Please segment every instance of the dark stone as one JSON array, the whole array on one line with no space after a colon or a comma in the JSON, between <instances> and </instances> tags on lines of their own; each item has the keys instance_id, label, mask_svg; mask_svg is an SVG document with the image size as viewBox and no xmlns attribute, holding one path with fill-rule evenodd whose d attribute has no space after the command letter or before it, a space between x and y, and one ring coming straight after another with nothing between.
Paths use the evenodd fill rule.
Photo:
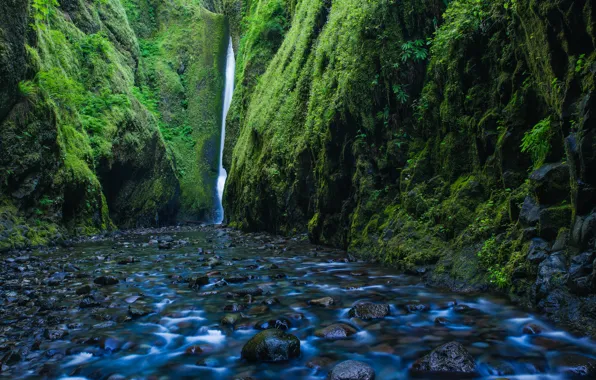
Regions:
<instances>
[{"instance_id":1,"label":"dark stone","mask_svg":"<svg viewBox=\"0 0 596 380\"><path fill-rule=\"evenodd\" d=\"M539 233L541 238L548 240L554 240L557 236L561 228L568 228L571 224L572 210L570 206L562 206L558 207L553 207L540 210L539 227Z\"/></svg>"},{"instance_id":2,"label":"dark stone","mask_svg":"<svg viewBox=\"0 0 596 380\"><path fill-rule=\"evenodd\" d=\"M152 312L149 309L141 307L135 307L131 305L128 309L128 314L132 319L140 318L144 316L148 315Z\"/></svg>"},{"instance_id":3,"label":"dark stone","mask_svg":"<svg viewBox=\"0 0 596 380\"><path fill-rule=\"evenodd\" d=\"M89 308L101 306L99 305L101 304L91 297L86 297L80 302L79 306L82 308Z\"/></svg>"},{"instance_id":4,"label":"dark stone","mask_svg":"<svg viewBox=\"0 0 596 380\"><path fill-rule=\"evenodd\" d=\"M536 226L539 220L540 207L534 200L531 196L527 196L524 200L523 204L520 211L519 220L523 226L527 227L531 227Z\"/></svg>"},{"instance_id":5,"label":"dark stone","mask_svg":"<svg viewBox=\"0 0 596 380\"><path fill-rule=\"evenodd\" d=\"M57 340L61 339L65 336L68 335L68 332L64 330L58 329L54 330L46 329L44 332L44 336L46 339L53 340Z\"/></svg>"},{"instance_id":6,"label":"dark stone","mask_svg":"<svg viewBox=\"0 0 596 380\"><path fill-rule=\"evenodd\" d=\"M277 329L285 331L290 329L292 325L291 321L286 318L282 317L280 318L274 319L257 322L254 327L254 328L258 330Z\"/></svg>"},{"instance_id":7,"label":"dark stone","mask_svg":"<svg viewBox=\"0 0 596 380\"><path fill-rule=\"evenodd\" d=\"M592 358L576 354L563 354L555 357L552 363L553 366L557 368L562 372L573 377L589 377L596 378L596 360Z\"/></svg>"},{"instance_id":8,"label":"dark stone","mask_svg":"<svg viewBox=\"0 0 596 380\"><path fill-rule=\"evenodd\" d=\"M551 249L552 252L562 251L566 250L569 244L569 230L560 230L557 236L556 240Z\"/></svg>"},{"instance_id":9,"label":"dark stone","mask_svg":"<svg viewBox=\"0 0 596 380\"><path fill-rule=\"evenodd\" d=\"M250 288L245 288L236 290L234 291L234 295L240 297L248 295L253 296L257 296L263 294L263 290L261 288L257 287L248 287Z\"/></svg>"},{"instance_id":10,"label":"dark stone","mask_svg":"<svg viewBox=\"0 0 596 380\"><path fill-rule=\"evenodd\" d=\"M348 360L340 363L335 366L331 372L329 376L329 380L375 380L375 373L372 367L365 363L358 361L352 360Z\"/></svg>"},{"instance_id":11,"label":"dark stone","mask_svg":"<svg viewBox=\"0 0 596 380\"><path fill-rule=\"evenodd\" d=\"M233 327L235 325L239 318L238 317L236 314L228 314L224 316L220 322L221 325L227 326L231 326Z\"/></svg>"},{"instance_id":12,"label":"dark stone","mask_svg":"<svg viewBox=\"0 0 596 380\"><path fill-rule=\"evenodd\" d=\"M111 276L101 276L94 279L94 283L99 285L106 286L115 285L119 283L119 281L116 277L109 275Z\"/></svg>"},{"instance_id":13,"label":"dark stone","mask_svg":"<svg viewBox=\"0 0 596 380\"><path fill-rule=\"evenodd\" d=\"M589 252L585 252L572 258L569 273L568 285L573 292L579 295L587 295L596 290L596 273L595 269L596 252L593 251Z\"/></svg>"},{"instance_id":14,"label":"dark stone","mask_svg":"<svg viewBox=\"0 0 596 380\"><path fill-rule=\"evenodd\" d=\"M201 276L201 277L194 278L190 280L189 286L193 288L196 288L209 284L209 277L205 276Z\"/></svg>"},{"instance_id":15,"label":"dark stone","mask_svg":"<svg viewBox=\"0 0 596 380\"><path fill-rule=\"evenodd\" d=\"M570 170L567 164L558 163L556 164L548 164L543 166L532 173L529 178L531 182L534 191L541 205L551 205L559 203L565 200L570 201Z\"/></svg>"},{"instance_id":16,"label":"dark stone","mask_svg":"<svg viewBox=\"0 0 596 380\"><path fill-rule=\"evenodd\" d=\"M562 286L567 280L567 270L564 253L560 252L552 254L539 265L536 283L536 288L538 293L543 295L558 287Z\"/></svg>"},{"instance_id":17,"label":"dark stone","mask_svg":"<svg viewBox=\"0 0 596 380\"><path fill-rule=\"evenodd\" d=\"M581 250L596 249L596 211L585 218L581 226L581 230L579 236L578 245Z\"/></svg>"},{"instance_id":18,"label":"dark stone","mask_svg":"<svg viewBox=\"0 0 596 380\"><path fill-rule=\"evenodd\" d=\"M247 281L248 279L248 277L247 276L239 275L233 275L225 278L225 281L229 283L242 283Z\"/></svg>"},{"instance_id":19,"label":"dark stone","mask_svg":"<svg viewBox=\"0 0 596 380\"><path fill-rule=\"evenodd\" d=\"M348 314L350 318L359 318L364 320L371 319L378 319L383 318L389 315L390 311L389 305L385 304L361 303L356 305L350 309Z\"/></svg>"},{"instance_id":20,"label":"dark stone","mask_svg":"<svg viewBox=\"0 0 596 380\"><path fill-rule=\"evenodd\" d=\"M419 304L407 304L409 305L405 305L404 308L408 313L412 313L429 311L430 310L430 306L429 305Z\"/></svg>"},{"instance_id":21,"label":"dark stone","mask_svg":"<svg viewBox=\"0 0 596 380\"><path fill-rule=\"evenodd\" d=\"M347 324L343 323L337 323L320 329L315 331L314 335L321 338L332 340L344 339L349 337L357 333L357 330L353 327Z\"/></svg>"},{"instance_id":22,"label":"dark stone","mask_svg":"<svg viewBox=\"0 0 596 380\"><path fill-rule=\"evenodd\" d=\"M423 372L438 372L461 373L476 373L476 365L474 359L466 349L459 342L450 342L432 350L429 354L418 360L412 365L412 370Z\"/></svg>"},{"instance_id":23,"label":"dark stone","mask_svg":"<svg viewBox=\"0 0 596 380\"><path fill-rule=\"evenodd\" d=\"M76 294L79 295L83 295L88 294L90 293L92 289L90 285L84 285L76 290Z\"/></svg>"},{"instance_id":24,"label":"dark stone","mask_svg":"<svg viewBox=\"0 0 596 380\"><path fill-rule=\"evenodd\" d=\"M234 303L233 304L229 304L224 307L224 311L229 312L240 312L246 309L246 305L242 304Z\"/></svg>"},{"instance_id":25,"label":"dark stone","mask_svg":"<svg viewBox=\"0 0 596 380\"><path fill-rule=\"evenodd\" d=\"M542 239L538 238L534 238L530 243L529 250L527 256L528 261L534 264L538 264L548 257L548 251L550 246L547 242Z\"/></svg>"},{"instance_id":26,"label":"dark stone","mask_svg":"<svg viewBox=\"0 0 596 380\"><path fill-rule=\"evenodd\" d=\"M241 352L241 357L251 362L270 362L285 361L300 356L300 340L293 335L289 334L277 329L268 329L257 334L246 343Z\"/></svg>"},{"instance_id":27,"label":"dark stone","mask_svg":"<svg viewBox=\"0 0 596 380\"><path fill-rule=\"evenodd\" d=\"M533 323L529 323L524 326L522 330L523 334L532 335L534 335L539 334L543 332L543 330L542 326L537 325Z\"/></svg>"}]
</instances>

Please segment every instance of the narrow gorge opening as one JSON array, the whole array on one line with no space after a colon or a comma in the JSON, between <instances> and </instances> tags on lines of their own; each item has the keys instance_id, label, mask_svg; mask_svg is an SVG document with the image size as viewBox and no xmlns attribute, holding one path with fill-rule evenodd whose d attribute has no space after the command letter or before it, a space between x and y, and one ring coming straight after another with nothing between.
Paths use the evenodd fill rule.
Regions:
<instances>
[{"instance_id":1,"label":"narrow gorge opening","mask_svg":"<svg viewBox=\"0 0 596 380\"><path fill-rule=\"evenodd\" d=\"M233 46L231 37L229 37L229 41L226 60L225 83L223 98L223 104L221 128L221 140L219 162L219 170L217 184L217 206L215 224L219 224L223 223L224 219L223 196L227 177L227 172L223 165L223 157L225 142L226 119L231 105L234 90L235 60Z\"/></svg>"}]
</instances>

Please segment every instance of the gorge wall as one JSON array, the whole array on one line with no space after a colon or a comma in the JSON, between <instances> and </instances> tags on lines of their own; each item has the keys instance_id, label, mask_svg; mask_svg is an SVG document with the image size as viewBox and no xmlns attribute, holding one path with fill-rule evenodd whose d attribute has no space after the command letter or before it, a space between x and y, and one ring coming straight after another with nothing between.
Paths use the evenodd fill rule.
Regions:
<instances>
[{"instance_id":1,"label":"gorge wall","mask_svg":"<svg viewBox=\"0 0 596 380\"><path fill-rule=\"evenodd\" d=\"M123 228L139 226L172 224L180 220L210 220L214 209L216 176L219 163L219 145L225 52L228 32L224 16L212 13L193 0L160 1L154 0L11 0L0 3L0 138L0 249L43 244L69 233L88 234L108 230L116 226Z\"/></svg>"},{"instance_id":2,"label":"gorge wall","mask_svg":"<svg viewBox=\"0 0 596 380\"><path fill-rule=\"evenodd\" d=\"M594 334L596 304L595 239L596 132L594 79L596 72L596 11L591 1L551 0L356 1L352 0L252 1L229 7L231 15L239 6L244 19L240 32L236 96L228 119L226 208L230 223L240 228L290 234L307 229L313 241L345 248L354 254L424 276L429 283L463 291L500 290L523 305L539 307L557 321L569 323L584 333Z\"/></svg>"}]
</instances>

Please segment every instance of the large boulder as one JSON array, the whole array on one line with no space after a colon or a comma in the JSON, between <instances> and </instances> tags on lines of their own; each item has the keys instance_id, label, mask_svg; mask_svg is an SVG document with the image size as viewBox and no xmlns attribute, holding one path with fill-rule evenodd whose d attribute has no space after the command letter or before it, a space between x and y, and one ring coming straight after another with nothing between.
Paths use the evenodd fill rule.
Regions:
<instances>
[{"instance_id":1,"label":"large boulder","mask_svg":"<svg viewBox=\"0 0 596 380\"><path fill-rule=\"evenodd\" d=\"M476 373L476 363L470 353L458 342L449 342L433 350L428 354L415 362L412 366L412 371L423 372L437 372L460 373Z\"/></svg>"},{"instance_id":2,"label":"large boulder","mask_svg":"<svg viewBox=\"0 0 596 380\"><path fill-rule=\"evenodd\" d=\"M595 269L596 257L596 252L590 251L577 255L572 258L569 273L568 285L573 292L579 295L587 295L595 290L596 290L596 273Z\"/></svg>"},{"instance_id":3,"label":"large boulder","mask_svg":"<svg viewBox=\"0 0 596 380\"><path fill-rule=\"evenodd\" d=\"M520 212L519 216L519 220L523 226L532 227L536 226L539 220L540 208L539 206L531 196L527 196L524 200Z\"/></svg>"},{"instance_id":4,"label":"large boulder","mask_svg":"<svg viewBox=\"0 0 596 380\"><path fill-rule=\"evenodd\" d=\"M572 222L572 208L568 205L562 206L545 208L540 211L539 222L539 233L541 237L547 240L554 240L557 236L561 228L569 228Z\"/></svg>"},{"instance_id":5,"label":"large boulder","mask_svg":"<svg viewBox=\"0 0 596 380\"><path fill-rule=\"evenodd\" d=\"M570 170L567 164L558 163L556 164L547 164L536 170L530 175L530 182L538 200L541 205L551 205L559 203L565 200L570 200Z\"/></svg>"},{"instance_id":6,"label":"large boulder","mask_svg":"<svg viewBox=\"0 0 596 380\"><path fill-rule=\"evenodd\" d=\"M242 358L252 362L270 362L285 361L300 356L300 342L298 338L293 335L289 334L277 329L268 329L257 334L246 343L242 350L241 355Z\"/></svg>"},{"instance_id":7,"label":"large boulder","mask_svg":"<svg viewBox=\"0 0 596 380\"><path fill-rule=\"evenodd\" d=\"M539 264L543 261L548 257L548 253L550 246L547 242L542 239L538 238L534 238L530 243L529 252L528 250L527 259L528 261L534 264Z\"/></svg>"},{"instance_id":8,"label":"large boulder","mask_svg":"<svg viewBox=\"0 0 596 380\"><path fill-rule=\"evenodd\" d=\"M567 267L564 252L556 252L551 255L539 265L537 279L535 284L538 295L545 295L554 289L563 285L567 280Z\"/></svg>"},{"instance_id":9,"label":"large boulder","mask_svg":"<svg viewBox=\"0 0 596 380\"><path fill-rule=\"evenodd\" d=\"M385 304L361 303L356 305L350 309L348 314L350 318L359 318L364 320L373 319L380 319L385 317L389 315L390 311L389 305Z\"/></svg>"},{"instance_id":10,"label":"large boulder","mask_svg":"<svg viewBox=\"0 0 596 380\"><path fill-rule=\"evenodd\" d=\"M335 366L331 372L329 376L329 380L375 380L375 373L373 368L369 365L365 363L358 361L352 360L348 360L340 363Z\"/></svg>"}]
</instances>

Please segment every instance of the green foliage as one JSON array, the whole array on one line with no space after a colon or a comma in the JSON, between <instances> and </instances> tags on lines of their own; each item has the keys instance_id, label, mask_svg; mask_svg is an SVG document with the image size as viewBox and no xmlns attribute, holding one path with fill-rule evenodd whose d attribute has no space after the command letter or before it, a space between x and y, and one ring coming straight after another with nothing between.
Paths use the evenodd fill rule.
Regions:
<instances>
[{"instance_id":1,"label":"green foliage","mask_svg":"<svg viewBox=\"0 0 596 380\"><path fill-rule=\"evenodd\" d=\"M548 118L544 119L535 125L530 131L526 132L523 138L521 146L521 151L530 154L534 163L535 168L542 166L550 150L552 134L551 119L549 116Z\"/></svg>"},{"instance_id":2,"label":"green foliage","mask_svg":"<svg viewBox=\"0 0 596 380\"><path fill-rule=\"evenodd\" d=\"M34 82L28 81L20 81L18 85L20 94L24 97L26 98L30 98L37 94L37 87Z\"/></svg>"},{"instance_id":3,"label":"green foliage","mask_svg":"<svg viewBox=\"0 0 596 380\"><path fill-rule=\"evenodd\" d=\"M581 54L577 60L576 63L575 68L575 72L577 73L581 73L583 70L585 66L586 62L586 58L585 54Z\"/></svg>"},{"instance_id":4,"label":"green foliage","mask_svg":"<svg viewBox=\"0 0 596 380\"><path fill-rule=\"evenodd\" d=\"M437 57L441 63L447 58L448 54L447 49L453 42L471 35L482 27L489 14L489 8L492 2L488 0L452 0L443 16L444 22L435 33L432 43L431 51L432 55Z\"/></svg>"},{"instance_id":5,"label":"green foliage","mask_svg":"<svg viewBox=\"0 0 596 380\"><path fill-rule=\"evenodd\" d=\"M500 247L494 236L485 241L479 253L477 254L482 265L486 268L489 275L489 281L500 288L505 288L509 282L509 279L503 267L497 263L501 262L500 253Z\"/></svg>"},{"instance_id":6,"label":"green foliage","mask_svg":"<svg viewBox=\"0 0 596 380\"><path fill-rule=\"evenodd\" d=\"M41 28L48 27L50 23L50 18L55 11L59 4L57 0L33 0L31 6L33 10L33 17L35 21L34 28Z\"/></svg>"},{"instance_id":7,"label":"green foliage","mask_svg":"<svg viewBox=\"0 0 596 380\"><path fill-rule=\"evenodd\" d=\"M401 47L402 52L401 59L403 63L409 60L420 61L425 60L428 56L428 51L426 48L426 43L422 40L416 40L410 41L404 43Z\"/></svg>"},{"instance_id":8,"label":"green foliage","mask_svg":"<svg viewBox=\"0 0 596 380\"><path fill-rule=\"evenodd\" d=\"M393 92L395 95L399 103L404 104L408 102L409 96L405 90L404 91L404 86L400 85L395 85L391 88L393 88Z\"/></svg>"}]
</instances>

